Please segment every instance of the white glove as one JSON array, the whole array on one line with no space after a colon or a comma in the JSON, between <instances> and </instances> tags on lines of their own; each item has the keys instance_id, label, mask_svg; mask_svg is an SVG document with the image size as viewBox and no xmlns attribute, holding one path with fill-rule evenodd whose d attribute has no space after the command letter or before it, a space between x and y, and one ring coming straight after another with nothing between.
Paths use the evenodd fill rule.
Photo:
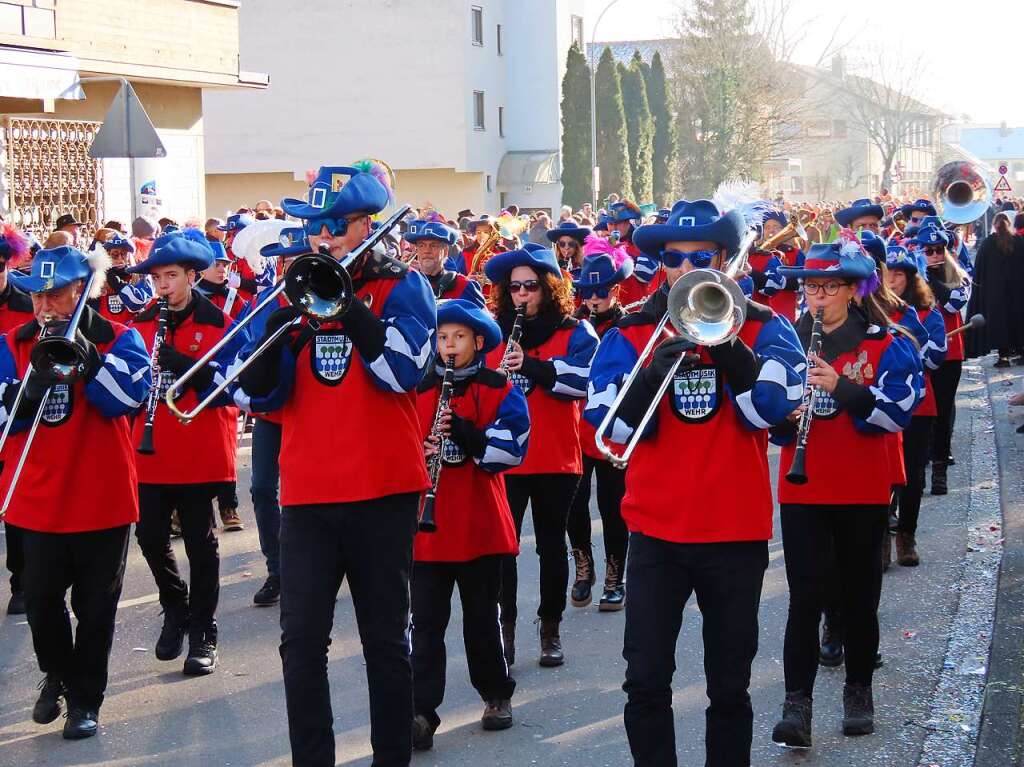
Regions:
<instances>
[{"instance_id":1,"label":"white glove","mask_svg":"<svg viewBox=\"0 0 1024 767\"><path fill-rule=\"evenodd\" d=\"M241 279L237 272L232 272L228 274L227 280L229 287L236 289L240 288Z\"/></svg>"}]
</instances>

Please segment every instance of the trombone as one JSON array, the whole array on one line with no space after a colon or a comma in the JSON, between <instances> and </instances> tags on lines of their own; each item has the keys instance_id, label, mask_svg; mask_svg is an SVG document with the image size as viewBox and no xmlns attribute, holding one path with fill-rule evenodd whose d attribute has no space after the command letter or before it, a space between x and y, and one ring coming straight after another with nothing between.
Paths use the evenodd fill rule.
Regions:
<instances>
[{"instance_id":1,"label":"trombone","mask_svg":"<svg viewBox=\"0 0 1024 767\"><path fill-rule=\"evenodd\" d=\"M353 283L347 269L366 252L376 246L408 213L412 206L404 205L340 261L334 259L323 244L318 252L305 254L296 258L284 276L257 305L249 315L237 323L190 368L167 389L165 401L171 412L183 423L189 423L225 391L253 362L298 322L300 318L281 327L259 345L253 353L203 399L190 410L182 411L175 402L187 382L212 359L257 315L283 292L291 303L314 322L327 321L344 314L355 298Z\"/></svg>"},{"instance_id":2,"label":"trombone","mask_svg":"<svg viewBox=\"0 0 1024 767\"><path fill-rule=\"evenodd\" d=\"M629 389L644 368L644 364L670 322L678 334L695 345L713 346L729 342L738 334L746 319L746 297L736 281L746 267L750 250L757 233L751 230L744 237L737 255L724 271L709 268L692 270L681 276L669 290L667 310L655 328L634 366L624 380L619 391L595 433L595 446L611 464L621 469L626 467L646 428L661 402L685 356L681 354L661 382L654 397L621 454L615 453L606 438Z\"/></svg>"}]
</instances>

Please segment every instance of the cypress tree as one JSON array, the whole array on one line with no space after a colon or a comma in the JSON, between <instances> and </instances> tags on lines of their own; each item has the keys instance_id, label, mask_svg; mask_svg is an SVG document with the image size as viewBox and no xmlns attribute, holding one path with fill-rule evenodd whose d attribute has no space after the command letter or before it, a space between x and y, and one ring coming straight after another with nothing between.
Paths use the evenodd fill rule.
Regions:
<instances>
[{"instance_id":1,"label":"cypress tree","mask_svg":"<svg viewBox=\"0 0 1024 767\"><path fill-rule=\"evenodd\" d=\"M591 168L591 145L590 70L585 57L575 42L570 48L567 58L567 66L562 85L561 117L562 123L562 165L563 203L578 209L583 202L592 201Z\"/></svg>"},{"instance_id":2,"label":"cypress tree","mask_svg":"<svg viewBox=\"0 0 1024 767\"><path fill-rule=\"evenodd\" d=\"M654 130L654 122L649 108L645 80L642 73L643 62L639 51L635 51L629 68L623 67L620 74L623 105L626 118L629 162L632 181L631 197L638 205L653 201L653 170L652 165Z\"/></svg>"},{"instance_id":3,"label":"cypress tree","mask_svg":"<svg viewBox=\"0 0 1024 767\"><path fill-rule=\"evenodd\" d=\"M597 155L600 168L600 192L604 197L613 192L623 195L632 193L632 181L628 155L628 146L626 122L622 98L620 77L610 48L606 46L598 63L595 78L596 92Z\"/></svg>"},{"instance_id":4,"label":"cypress tree","mask_svg":"<svg viewBox=\"0 0 1024 767\"><path fill-rule=\"evenodd\" d=\"M677 138L675 121L668 91L664 66L660 52L655 52L650 65L643 68L646 84L648 102L654 125L652 170L653 174L653 200L661 206L670 206L676 199L675 180L677 153Z\"/></svg>"}]
</instances>

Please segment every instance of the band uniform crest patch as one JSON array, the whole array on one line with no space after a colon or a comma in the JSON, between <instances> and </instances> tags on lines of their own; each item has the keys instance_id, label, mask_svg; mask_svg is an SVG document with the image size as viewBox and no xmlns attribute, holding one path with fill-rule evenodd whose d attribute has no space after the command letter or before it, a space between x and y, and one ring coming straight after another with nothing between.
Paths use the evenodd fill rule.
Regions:
<instances>
[{"instance_id":1,"label":"band uniform crest patch","mask_svg":"<svg viewBox=\"0 0 1024 767\"><path fill-rule=\"evenodd\" d=\"M158 388L158 402L164 402L166 397L167 392L174 384L177 380L177 376L169 370L164 370L160 372ZM183 395L183 391L179 389L177 397L173 398L177 401Z\"/></svg>"},{"instance_id":2,"label":"band uniform crest patch","mask_svg":"<svg viewBox=\"0 0 1024 767\"><path fill-rule=\"evenodd\" d=\"M459 445L453 439L446 439L443 444L443 448L441 452L441 460L444 465L453 467L461 465L465 463L467 459L467 455Z\"/></svg>"},{"instance_id":3,"label":"band uniform crest patch","mask_svg":"<svg viewBox=\"0 0 1024 767\"><path fill-rule=\"evenodd\" d=\"M327 385L334 386L340 384L348 371L352 355L353 345L347 335L340 333L319 333L314 337L310 357L314 377L322 383Z\"/></svg>"},{"instance_id":4,"label":"band uniform crest patch","mask_svg":"<svg viewBox=\"0 0 1024 767\"><path fill-rule=\"evenodd\" d=\"M720 406L720 383L717 368L710 366L698 366L678 372L673 380L672 399L672 408L675 415L685 422L698 423L705 421L712 417Z\"/></svg>"},{"instance_id":5,"label":"band uniform crest patch","mask_svg":"<svg viewBox=\"0 0 1024 767\"><path fill-rule=\"evenodd\" d=\"M63 424L71 417L73 406L71 384L55 384L50 390L41 417L42 423L51 427Z\"/></svg>"},{"instance_id":6,"label":"band uniform crest patch","mask_svg":"<svg viewBox=\"0 0 1024 767\"><path fill-rule=\"evenodd\" d=\"M107 307L109 312L113 314L121 314L124 310L124 305L122 300L118 294L111 294L107 296Z\"/></svg>"},{"instance_id":7,"label":"band uniform crest patch","mask_svg":"<svg viewBox=\"0 0 1024 767\"><path fill-rule=\"evenodd\" d=\"M535 388L535 382L530 378L523 375L517 371L508 371L508 381L522 391L525 396L529 396Z\"/></svg>"}]
</instances>

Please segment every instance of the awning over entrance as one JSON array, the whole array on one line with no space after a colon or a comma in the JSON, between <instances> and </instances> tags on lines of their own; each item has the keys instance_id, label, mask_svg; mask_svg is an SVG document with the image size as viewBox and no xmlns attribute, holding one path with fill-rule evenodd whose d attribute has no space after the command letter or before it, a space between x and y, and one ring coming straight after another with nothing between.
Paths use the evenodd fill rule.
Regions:
<instances>
[{"instance_id":1,"label":"awning over entrance","mask_svg":"<svg viewBox=\"0 0 1024 767\"><path fill-rule=\"evenodd\" d=\"M558 156L558 151L512 151L505 154L499 166L497 182L499 186L527 186L535 184L547 184L558 183L560 179Z\"/></svg>"},{"instance_id":2,"label":"awning over entrance","mask_svg":"<svg viewBox=\"0 0 1024 767\"><path fill-rule=\"evenodd\" d=\"M79 60L69 54L54 52L42 52L0 47L0 97L25 99L54 100L59 99L84 100L84 94L79 82Z\"/></svg>"}]
</instances>

